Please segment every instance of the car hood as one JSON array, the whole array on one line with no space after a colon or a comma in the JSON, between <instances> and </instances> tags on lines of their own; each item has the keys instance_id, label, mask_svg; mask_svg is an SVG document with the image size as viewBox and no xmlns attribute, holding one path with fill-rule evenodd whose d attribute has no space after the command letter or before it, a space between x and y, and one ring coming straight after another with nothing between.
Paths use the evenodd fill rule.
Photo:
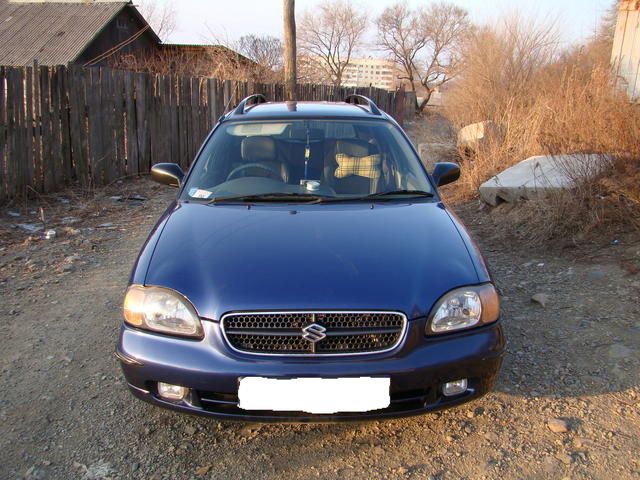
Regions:
<instances>
[{"instance_id":1,"label":"car hood","mask_svg":"<svg viewBox=\"0 0 640 480\"><path fill-rule=\"evenodd\" d=\"M232 311L269 310L388 310L404 312L410 319L426 316L439 296L454 288L479 282L478 273L458 229L441 203L428 202L406 203L288 205L276 204L244 205L181 203L169 214L148 265L145 284L171 288L188 297L202 317L217 320L225 313Z\"/></svg>"}]
</instances>

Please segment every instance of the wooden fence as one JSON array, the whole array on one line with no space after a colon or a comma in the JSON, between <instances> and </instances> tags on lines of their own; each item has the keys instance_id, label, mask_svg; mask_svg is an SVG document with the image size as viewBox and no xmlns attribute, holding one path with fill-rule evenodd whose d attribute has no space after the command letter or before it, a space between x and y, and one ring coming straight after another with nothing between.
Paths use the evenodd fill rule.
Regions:
<instances>
[{"instance_id":1,"label":"wooden fence","mask_svg":"<svg viewBox=\"0 0 640 480\"><path fill-rule=\"evenodd\" d=\"M279 84L262 84L206 78L157 75L104 68L84 68L75 66L35 67L0 67L0 201L27 195L34 192L45 193L54 192L76 182L85 187L105 185L119 178L147 173L153 164L166 161L179 163L186 169L207 134L228 105L232 106L245 96L254 93L263 93L270 101L284 100L284 87ZM404 94L372 88L345 89L322 85L299 85L299 100L342 100L349 92L368 95L383 109L400 120L414 112Z\"/></svg>"}]
</instances>

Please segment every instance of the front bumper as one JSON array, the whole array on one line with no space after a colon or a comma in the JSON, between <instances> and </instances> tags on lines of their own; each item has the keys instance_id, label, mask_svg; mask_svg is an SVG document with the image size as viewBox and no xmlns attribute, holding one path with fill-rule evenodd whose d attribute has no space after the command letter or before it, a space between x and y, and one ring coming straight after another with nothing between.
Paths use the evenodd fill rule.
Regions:
<instances>
[{"instance_id":1,"label":"front bumper","mask_svg":"<svg viewBox=\"0 0 640 480\"><path fill-rule=\"evenodd\" d=\"M186 340L149 333L123 326L116 351L131 392L138 398L159 406L195 414L252 421L278 421L313 422L389 418L414 415L450 407L478 398L493 389L502 361L504 336L499 323L466 332L429 339L424 338L424 320L409 321L405 340L396 350L381 354L319 358L309 358L278 356L261 357L234 352L226 345L218 323L204 320L205 339L201 341ZM238 379L247 376L278 378L317 377L328 378L351 377L391 377L391 405L386 409L361 413L343 413L328 415L316 415L298 412L248 411L237 407ZM187 400L175 403L163 400L156 393L157 381L185 386L192 390ZM440 391L441 384L462 378L469 378L469 389L458 397L444 397Z\"/></svg>"}]
</instances>

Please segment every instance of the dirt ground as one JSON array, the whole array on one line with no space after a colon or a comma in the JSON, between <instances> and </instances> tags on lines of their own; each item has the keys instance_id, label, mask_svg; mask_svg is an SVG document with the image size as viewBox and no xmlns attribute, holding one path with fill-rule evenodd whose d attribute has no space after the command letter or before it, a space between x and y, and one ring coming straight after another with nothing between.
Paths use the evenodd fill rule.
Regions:
<instances>
[{"instance_id":1,"label":"dirt ground","mask_svg":"<svg viewBox=\"0 0 640 480\"><path fill-rule=\"evenodd\" d=\"M69 194L0 209L0 324L3 328L0 355L0 478L55 479L167 479L200 478L214 479L397 478L453 479L640 478L640 274L640 242L629 239L604 239L600 244L561 249L545 245L526 247L495 233L495 215L474 202L454 207L480 244L502 294L504 325L508 341L506 360L495 392L476 402L449 411L393 421L320 425L272 425L223 422L160 410L134 399L127 390L113 353L119 327L122 296L133 261L151 227L175 192L141 180L127 181L101 192L90 201ZM16 224L38 224L38 205L45 205L46 229L56 229L56 237L45 241L41 231L31 235Z\"/></svg>"}]
</instances>

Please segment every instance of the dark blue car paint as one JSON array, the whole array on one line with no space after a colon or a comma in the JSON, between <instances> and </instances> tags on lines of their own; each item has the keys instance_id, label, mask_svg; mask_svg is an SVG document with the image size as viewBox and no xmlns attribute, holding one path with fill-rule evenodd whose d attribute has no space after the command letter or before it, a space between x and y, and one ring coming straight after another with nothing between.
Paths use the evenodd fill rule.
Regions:
<instances>
[{"instance_id":1,"label":"dark blue car paint","mask_svg":"<svg viewBox=\"0 0 640 480\"><path fill-rule=\"evenodd\" d=\"M261 204L248 208L244 205L207 205L199 203L179 203L166 221L152 255L142 255L150 259L148 267L141 263L137 267L146 271L145 285L163 286L180 292L190 300L201 317L216 320L229 311L367 309L403 311L410 320L427 315L438 298L454 287L488 282L488 275L479 276L464 243L442 204L428 201L413 203L378 203L372 209L369 203L302 205Z\"/></svg>"},{"instance_id":2,"label":"dark blue car paint","mask_svg":"<svg viewBox=\"0 0 640 480\"><path fill-rule=\"evenodd\" d=\"M300 204L210 205L180 201L182 189L154 227L135 264L129 283L170 287L188 297L203 320L205 339L189 340L140 331L123 325L116 351L132 393L145 401L190 413L251 420L297 421L348 420L410 415L452 406L481 396L492 389L500 367L505 342L500 323L463 332L435 337L425 336L425 328L433 306L442 295L457 287L492 281L482 255L458 218L442 204L432 179L428 177L437 195L431 200L306 205ZM382 310L403 311L410 320L405 339L394 351L362 357L311 358L261 357L234 352L225 344L218 320L232 310ZM305 376L329 377L390 376L392 397L406 392L429 391L415 409L326 416L241 411L236 407L214 411L206 411L198 401L173 403L161 400L154 391L157 380L183 385L198 391L237 395L238 379L243 376L286 378ZM284 111L281 105L268 104L249 109L243 116L229 114L220 120L271 120L281 118L372 118L366 109L352 105L299 103L296 112ZM469 377L471 388L466 394L451 398L443 397L438 388L443 382ZM394 119L385 114L373 120L394 123L408 143L412 143ZM198 155L217 127L219 122L206 139Z\"/></svg>"}]
</instances>

